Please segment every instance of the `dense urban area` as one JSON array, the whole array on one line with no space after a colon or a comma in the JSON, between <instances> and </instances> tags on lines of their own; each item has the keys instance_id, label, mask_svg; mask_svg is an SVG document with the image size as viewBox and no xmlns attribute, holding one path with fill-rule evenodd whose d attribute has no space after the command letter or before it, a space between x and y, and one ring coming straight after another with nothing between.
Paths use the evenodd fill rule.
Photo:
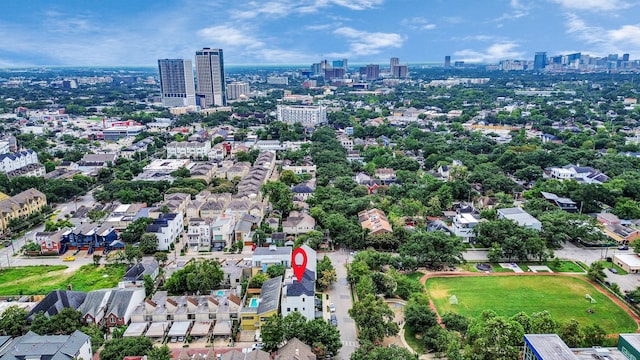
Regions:
<instances>
[{"instance_id":1,"label":"dense urban area","mask_svg":"<svg viewBox=\"0 0 640 360\"><path fill-rule=\"evenodd\" d=\"M0 337L0 354L14 350L13 359L30 359L30 351L60 351L83 360L308 359L378 360L401 359L550 359L545 353L563 354L553 359L633 359L640 355L640 282L640 132L638 64L626 58L548 57L539 52L533 62L481 67L459 63L434 66L404 65L395 57L388 64L354 66L343 60L300 66L223 66L221 48L196 51L195 87L191 60L162 59L156 68L56 68L0 69ZM306 253L304 273L297 279L292 268L300 265L292 251L300 247ZM208 93L202 60L208 60Z\"/></svg>"}]
</instances>

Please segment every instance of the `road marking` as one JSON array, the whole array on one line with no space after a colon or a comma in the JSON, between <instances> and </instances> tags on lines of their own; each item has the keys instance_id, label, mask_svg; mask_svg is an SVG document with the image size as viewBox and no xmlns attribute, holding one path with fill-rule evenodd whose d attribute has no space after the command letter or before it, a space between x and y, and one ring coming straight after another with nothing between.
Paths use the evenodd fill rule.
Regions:
<instances>
[{"instance_id":1,"label":"road marking","mask_svg":"<svg viewBox=\"0 0 640 360\"><path fill-rule=\"evenodd\" d=\"M358 342L356 341L347 341L343 340L341 341L344 347L349 347L358 348L359 346Z\"/></svg>"}]
</instances>

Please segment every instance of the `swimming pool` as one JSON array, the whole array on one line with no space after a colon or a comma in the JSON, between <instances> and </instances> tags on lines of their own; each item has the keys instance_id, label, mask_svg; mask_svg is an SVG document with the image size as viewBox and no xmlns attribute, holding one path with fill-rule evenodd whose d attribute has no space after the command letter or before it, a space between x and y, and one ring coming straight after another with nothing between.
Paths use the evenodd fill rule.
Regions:
<instances>
[{"instance_id":1,"label":"swimming pool","mask_svg":"<svg viewBox=\"0 0 640 360\"><path fill-rule=\"evenodd\" d=\"M224 296L225 292L222 290L218 290L217 292L217 296L220 297Z\"/></svg>"},{"instance_id":2,"label":"swimming pool","mask_svg":"<svg viewBox=\"0 0 640 360\"><path fill-rule=\"evenodd\" d=\"M250 301L249 307L258 307L258 298L251 298Z\"/></svg>"}]
</instances>

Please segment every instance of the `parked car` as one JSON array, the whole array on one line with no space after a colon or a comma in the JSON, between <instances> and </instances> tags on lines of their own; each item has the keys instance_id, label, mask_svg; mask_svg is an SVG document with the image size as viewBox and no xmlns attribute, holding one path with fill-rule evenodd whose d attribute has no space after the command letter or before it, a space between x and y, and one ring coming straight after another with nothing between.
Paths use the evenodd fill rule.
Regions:
<instances>
[{"instance_id":1,"label":"parked car","mask_svg":"<svg viewBox=\"0 0 640 360\"><path fill-rule=\"evenodd\" d=\"M75 261L75 257L73 256L68 256L64 258L63 261L68 262Z\"/></svg>"},{"instance_id":2,"label":"parked car","mask_svg":"<svg viewBox=\"0 0 640 360\"><path fill-rule=\"evenodd\" d=\"M332 314L330 318L331 325L335 327L337 327L337 318L335 314Z\"/></svg>"},{"instance_id":3,"label":"parked car","mask_svg":"<svg viewBox=\"0 0 640 360\"><path fill-rule=\"evenodd\" d=\"M614 273L615 274L619 273L618 272L615 268L611 267L612 268L608 268L610 272Z\"/></svg>"},{"instance_id":4,"label":"parked car","mask_svg":"<svg viewBox=\"0 0 640 360\"><path fill-rule=\"evenodd\" d=\"M332 303L329 305L330 311L331 313L335 313L336 309L334 303Z\"/></svg>"},{"instance_id":5,"label":"parked car","mask_svg":"<svg viewBox=\"0 0 640 360\"><path fill-rule=\"evenodd\" d=\"M629 248L629 246L627 245L621 245L623 246L619 246L618 249L619 250L628 250Z\"/></svg>"},{"instance_id":6,"label":"parked car","mask_svg":"<svg viewBox=\"0 0 640 360\"><path fill-rule=\"evenodd\" d=\"M252 350L259 350L263 349L264 346L263 343L257 343L252 346Z\"/></svg>"}]
</instances>

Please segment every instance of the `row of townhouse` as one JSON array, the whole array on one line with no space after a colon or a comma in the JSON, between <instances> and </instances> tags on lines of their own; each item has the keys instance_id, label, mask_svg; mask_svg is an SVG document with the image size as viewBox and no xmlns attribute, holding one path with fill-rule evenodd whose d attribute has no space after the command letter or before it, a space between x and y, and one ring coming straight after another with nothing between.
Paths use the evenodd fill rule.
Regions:
<instances>
[{"instance_id":1,"label":"row of townhouse","mask_svg":"<svg viewBox=\"0 0 640 360\"><path fill-rule=\"evenodd\" d=\"M209 158L212 150L211 143L207 138L202 141L185 141L181 142L175 141L170 143L166 145L167 158Z\"/></svg>"},{"instance_id":2,"label":"row of townhouse","mask_svg":"<svg viewBox=\"0 0 640 360\"><path fill-rule=\"evenodd\" d=\"M9 198L0 201L0 234L7 230L9 222L13 219L26 217L36 212L41 211L44 206L47 205L47 200L44 194L34 188L31 188Z\"/></svg>"},{"instance_id":3,"label":"row of townhouse","mask_svg":"<svg viewBox=\"0 0 640 360\"><path fill-rule=\"evenodd\" d=\"M45 172L44 167L39 162L37 153L30 149L18 152L0 154L0 172L7 174L8 177L19 176L43 176Z\"/></svg>"}]
</instances>

